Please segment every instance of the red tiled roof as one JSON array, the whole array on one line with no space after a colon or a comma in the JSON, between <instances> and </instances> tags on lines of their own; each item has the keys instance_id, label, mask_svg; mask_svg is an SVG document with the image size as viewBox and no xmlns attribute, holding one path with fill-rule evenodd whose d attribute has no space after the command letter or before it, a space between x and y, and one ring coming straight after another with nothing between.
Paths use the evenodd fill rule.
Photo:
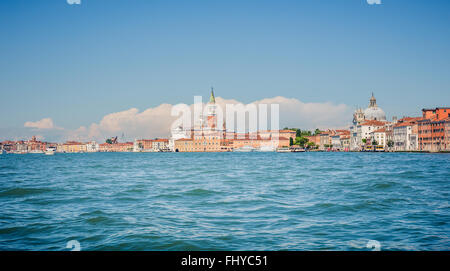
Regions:
<instances>
[{"instance_id":1,"label":"red tiled roof","mask_svg":"<svg viewBox=\"0 0 450 271\"><path fill-rule=\"evenodd\" d=\"M159 142L168 142L168 139L156 139L152 141Z\"/></svg>"},{"instance_id":2,"label":"red tiled roof","mask_svg":"<svg viewBox=\"0 0 450 271\"><path fill-rule=\"evenodd\" d=\"M383 128L373 131L373 133L377 133L386 132L386 128Z\"/></svg>"},{"instance_id":3,"label":"red tiled roof","mask_svg":"<svg viewBox=\"0 0 450 271\"><path fill-rule=\"evenodd\" d=\"M415 124L416 123L410 122L400 122L402 123L398 123L394 125L394 129L396 127L400 127L411 126Z\"/></svg>"}]
</instances>

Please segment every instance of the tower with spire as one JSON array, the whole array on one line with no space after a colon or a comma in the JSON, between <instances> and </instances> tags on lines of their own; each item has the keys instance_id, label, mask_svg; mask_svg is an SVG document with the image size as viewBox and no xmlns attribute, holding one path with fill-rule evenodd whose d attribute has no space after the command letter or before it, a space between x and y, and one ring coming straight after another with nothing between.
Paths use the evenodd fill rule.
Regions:
<instances>
[{"instance_id":1,"label":"tower with spire","mask_svg":"<svg viewBox=\"0 0 450 271\"><path fill-rule=\"evenodd\" d=\"M370 99L369 106L370 107L377 107L376 100L375 96L374 98L374 94L372 91L372 95Z\"/></svg>"},{"instance_id":2,"label":"tower with spire","mask_svg":"<svg viewBox=\"0 0 450 271\"><path fill-rule=\"evenodd\" d=\"M211 93L209 101L207 105L207 122L208 128L215 128L217 124L216 108L217 106L215 101L214 90L212 86L211 89Z\"/></svg>"}]
</instances>

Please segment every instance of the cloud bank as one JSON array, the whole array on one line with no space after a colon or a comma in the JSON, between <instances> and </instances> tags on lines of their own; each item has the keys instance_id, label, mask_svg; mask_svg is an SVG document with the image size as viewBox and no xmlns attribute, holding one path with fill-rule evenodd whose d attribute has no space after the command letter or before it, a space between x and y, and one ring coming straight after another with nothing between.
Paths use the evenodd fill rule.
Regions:
<instances>
[{"instance_id":1,"label":"cloud bank","mask_svg":"<svg viewBox=\"0 0 450 271\"><path fill-rule=\"evenodd\" d=\"M169 137L172 124L178 117L171 116L172 104L162 104L161 105L140 111L136 108L132 108L123 111L111 113L104 116L99 123L93 123L87 126L82 126L74 130L69 130L57 127L53 123L52 118L47 118L34 122L27 121L23 126L30 130L30 134L37 131L47 140L51 138L55 141L75 140L80 141L86 141L95 140L99 142L104 142L106 138L113 136L119 136L120 141L123 133L125 136L125 140L133 140L137 138ZM329 102L321 103L306 103L294 98L288 98L279 96L255 101L252 103L259 104L279 104L280 116L280 128L287 127L297 127L302 129L329 128L338 128L347 127L350 123L352 111L346 104L334 104ZM226 104L236 104L240 101L217 97L215 102L224 109ZM193 109L193 103L189 107Z\"/></svg>"},{"instance_id":2,"label":"cloud bank","mask_svg":"<svg viewBox=\"0 0 450 271\"><path fill-rule=\"evenodd\" d=\"M45 118L38 121L34 122L29 121L25 122L24 127L30 128L41 129L54 129L55 127L51 118Z\"/></svg>"}]
</instances>

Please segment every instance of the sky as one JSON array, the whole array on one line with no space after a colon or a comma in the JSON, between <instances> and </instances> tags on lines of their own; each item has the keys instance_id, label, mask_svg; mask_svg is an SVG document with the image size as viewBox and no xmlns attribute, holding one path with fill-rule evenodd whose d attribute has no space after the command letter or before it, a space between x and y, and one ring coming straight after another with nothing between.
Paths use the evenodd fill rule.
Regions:
<instances>
[{"instance_id":1,"label":"sky","mask_svg":"<svg viewBox=\"0 0 450 271\"><path fill-rule=\"evenodd\" d=\"M180 103L193 104L194 95L201 95L207 101L211 85L220 99L249 103L261 101L280 102L280 125L307 129L344 127L350 124L355 107L367 107L372 91L389 119L393 116L420 116L422 108L450 106L450 0L368 0L330 0L225 1L113 0L81 0L79 4L68 4L67 0L2 0L0 6L0 140L24 138L34 134L48 140L97 139L125 133L127 138L165 136L167 130L171 105Z\"/></svg>"}]
</instances>

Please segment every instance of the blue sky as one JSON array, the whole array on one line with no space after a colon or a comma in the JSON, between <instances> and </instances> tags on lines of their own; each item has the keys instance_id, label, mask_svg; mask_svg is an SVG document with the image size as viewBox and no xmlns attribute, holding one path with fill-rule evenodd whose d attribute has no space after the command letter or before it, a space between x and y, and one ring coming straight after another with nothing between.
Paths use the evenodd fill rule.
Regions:
<instances>
[{"instance_id":1,"label":"blue sky","mask_svg":"<svg viewBox=\"0 0 450 271\"><path fill-rule=\"evenodd\" d=\"M235 99L246 103L270 97L281 96L306 102L342 104L366 107L371 91L375 92L379 105L391 116L418 115L423 107L450 106L450 2L445 0L383 0L381 5L368 5L365 0L225 1L82 0L81 5L68 5L65 0L2 0L0 4L0 90L3 103L0 108L0 128L9 129L23 126L25 122L51 118L57 126L72 129L98 122L107 114L135 108L143 110L165 103L193 103L193 95L203 95L207 99L210 86L214 85L217 95L227 99Z\"/></svg>"}]
</instances>

